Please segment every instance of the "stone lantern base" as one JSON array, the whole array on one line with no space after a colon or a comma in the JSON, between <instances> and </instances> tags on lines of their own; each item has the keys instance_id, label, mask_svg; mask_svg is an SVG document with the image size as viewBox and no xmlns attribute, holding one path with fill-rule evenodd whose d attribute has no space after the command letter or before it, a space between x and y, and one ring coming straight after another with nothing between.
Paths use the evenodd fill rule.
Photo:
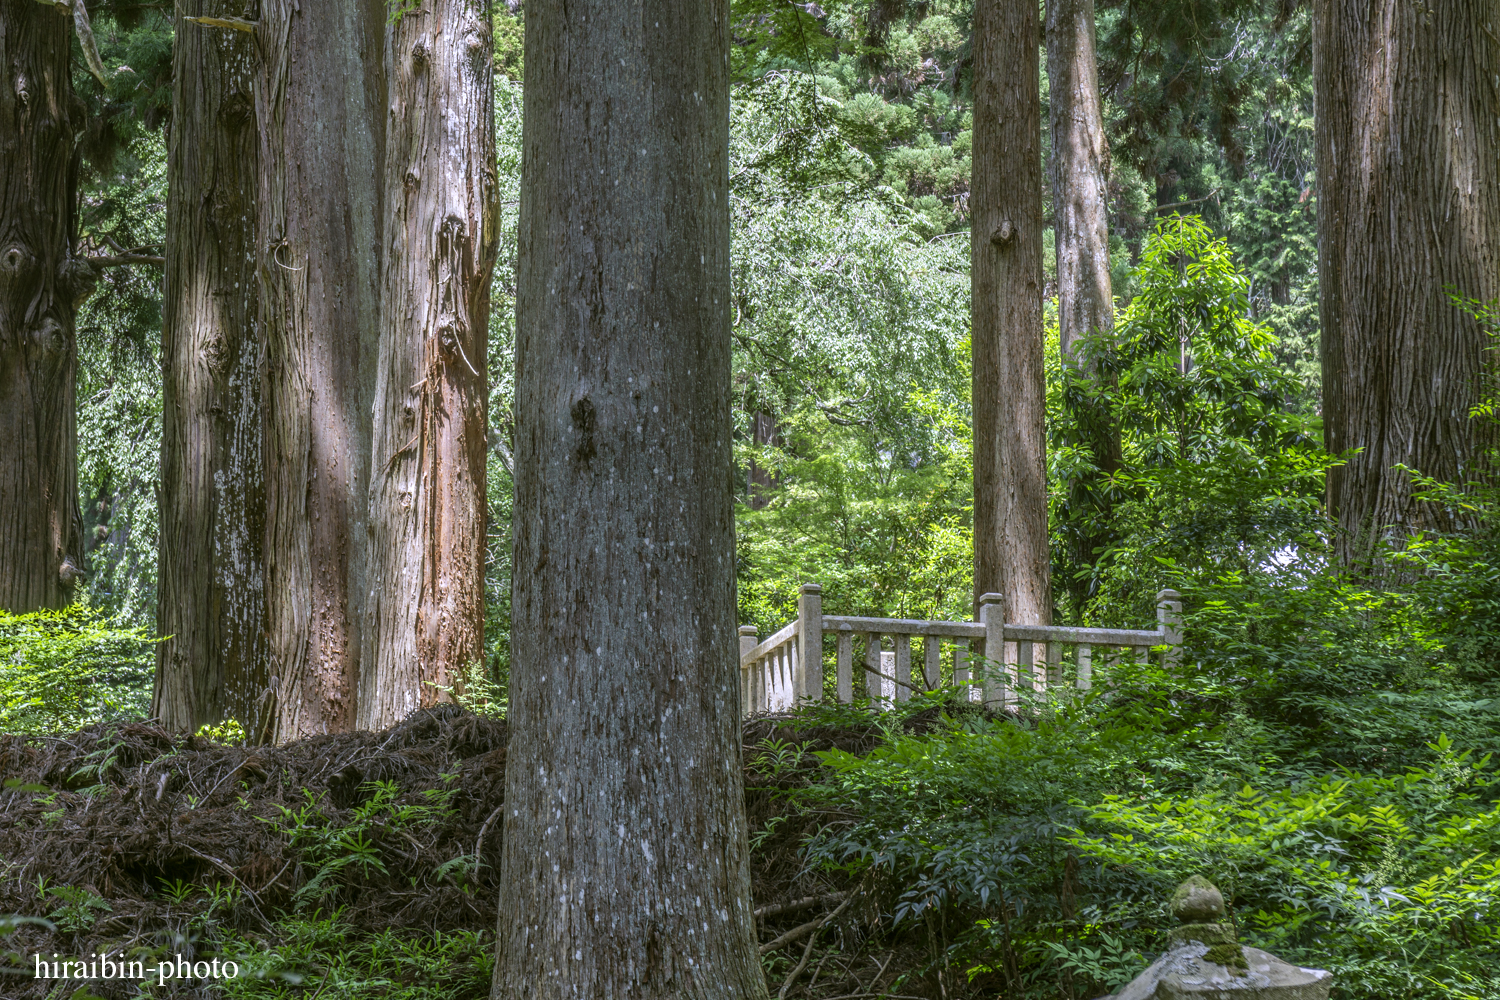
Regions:
<instances>
[{"instance_id":1,"label":"stone lantern base","mask_svg":"<svg viewBox=\"0 0 1500 1000\"><path fill-rule=\"evenodd\" d=\"M1225 966L1204 958L1211 947L1198 941L1189 941L1174 948L1162 956L1112 999L1117 1000L1278 1000L1327 1000L1333 980L1331 972L1294 966L1262 950L1247 946L1242 949L1247 969Z\"/></svg>"}]
</instances>

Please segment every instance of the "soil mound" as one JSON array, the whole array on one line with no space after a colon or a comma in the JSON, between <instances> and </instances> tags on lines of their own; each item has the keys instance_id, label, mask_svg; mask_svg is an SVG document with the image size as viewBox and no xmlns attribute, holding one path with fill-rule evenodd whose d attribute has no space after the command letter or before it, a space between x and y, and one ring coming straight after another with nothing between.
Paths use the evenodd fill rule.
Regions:
<instances>
[{"instance_id":1,"label":"soil mound","mask_svg":"<svg viewBox=\"0 0 1500 1000\"><path fill-rule=\"evenodd\" d=\"M173 941L191 947L191 929L209 906L222 924L265 933L276 912L306 898L326 908L343 906L343 919L357 928L483 929L493 926L499 861L497 815L504 791L506 725L448 705L418 712L389 730L310 738L274 747L235 747L169 733L150 723L98 725L66 737L0 737L0 912L51 918L57 930L25 924L0 942L1 949L22 955L141 954ZM350 853L337 836L354 829L371 857L410 860L404 865L338 862ZM26 993L33 983L0 978L0 996L46 996L45 988ZM437 877L438 862L467 857L464 864ZM193 886L233 890L216 897Z\"/></svg>"},{"instance_id":2,"label":"soil mound","mask_svg":"<svg viewBox=\"0 0 1500 1000\"><path fill-rule=\"evenodd\" d=\"M0 736L0 913L49 918L55 928L25 923L0 940L0 956L122 954L153 965L159 956L192 955L207 920L273 942L276 920L291 911L340 908L342 920L359 932L401 928L413 932L493 931L498 885L507 737L506 723L443 705L417 713L388 730L315 737L271 747L237 747L168 732L151 723L103 724L63 737ZM752 881L765 937L829 907L841 888L807 871L798 851L815 818L786 816L785 794L809 782L820 765L814 750L868 751L881 739L878 727L819 726L804 719L767 717L746 721L743 733L747 814L758 846L752 857ZM0 996L10 1000L46 997L52 983L3 975ZM112 998L109 986L90 988Z\"/></svg>"}]
</instances>

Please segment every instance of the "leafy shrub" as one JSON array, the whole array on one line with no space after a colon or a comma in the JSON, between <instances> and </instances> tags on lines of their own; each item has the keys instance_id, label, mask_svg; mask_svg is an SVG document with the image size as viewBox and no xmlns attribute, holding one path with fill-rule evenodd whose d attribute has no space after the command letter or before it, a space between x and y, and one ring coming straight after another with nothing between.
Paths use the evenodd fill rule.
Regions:
<instances>
[{"instance_id":1,"label":"leafy shrub","mask_svg":"<svg viewBox=\"0 0 1500 1000\"><path fill-rule=\"evenodd\" d=\"M0 732L32 734L73 731L97 721L144 716L148 713L155 666L154 642L144 627L122 627L102 613L83 605L60 611L42 611L16 616L0 610Z\"/></svg>"},{"instance_id":2,"label":"leafy shrub","mask_svg":"<svg viewBox=\"0 0 1500 1000\"><path fill-rule=\"evenodd\" d=\"M1306 419L1291 412L1301 386L1276 362L1274 334L1248 317L1248 281L1227 246L1197 217L1175 217L1159 223L1146 240L1135 276L1140 292L1120 314L1115 331L1081 338L1076 364L1056 358L1049 365L1048 422L1055 579L1071 598L1065 614L1095 620L1120 614L1122 600L1148 600L1165 581L1148 579L1158 559L1178 559L1194 565L1252 565L1277 547L1307 539L1321 521L1322 474L1332 462L1305 432Z\"/></svg>"}]
</instances>

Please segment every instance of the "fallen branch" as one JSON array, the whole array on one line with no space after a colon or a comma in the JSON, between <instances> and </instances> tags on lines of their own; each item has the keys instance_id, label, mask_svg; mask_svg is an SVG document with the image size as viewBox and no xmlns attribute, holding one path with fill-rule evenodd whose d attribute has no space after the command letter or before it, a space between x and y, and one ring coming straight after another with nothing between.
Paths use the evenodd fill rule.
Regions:
<instances>
[{"instance_id":1,"label":"fallen branch","mask_svg":"<svg viewBox=\"0 0 1500 1000\"><path fill-rule=\"evenodd\" d=\"M857 897L852 891L835 910L819 918L796 927L770 942L760 947L759 954L764 955L819 929L843 912Z\"/></svg>"},{"instance_id":2,"label":"fallen branch","mask_svg":"<svg viewBox=\"0 0 1500 1000\"><path fill-rule=\"evenodd\" d=\"M799 963L791 972L784 981L778 993L778 1000L786 1000L789 991L809 962L812 951L817 939L817 933L813 932L809 937Z\"/></svg>"},{"instance_id":3,"label":"fallen branch","mask_svg":"<svg viewBox=\"0 0 1500 1000\"><path fill-rule=\"evenodd\" d=\"M764 919L789 913L799 912L821 904L831 904L841 901L847 893L832 893L823 895L811 896L785 903L768 905L754 910L755 919Z\"/></svg>"},{"instance_id":4,"label":"fallen branch","mask_svg":"<svg viewBox=\"0 0 1500 1000\"><path fill-rule=\"evenodd\" d=\"M903 681L896 677L885 673L867 663L863 663L863 668L865 672L875 675L883 679L888 680L915 693L921 693L922 689L910 681Z\"/></svg>"},{"instance_id":5,"label":"fallen branch","mask_svg":"<svg viewBox=\"0 0 1500 1000\"><path fill-rule=\"evenodd\" d=\"M481 850L485 835L491 824L498 815L503 811L504 802L493 810L482 825L476 840L476 844L474 853L476 860L476 870L482 859Z\"/></svg>"}]
</instances>

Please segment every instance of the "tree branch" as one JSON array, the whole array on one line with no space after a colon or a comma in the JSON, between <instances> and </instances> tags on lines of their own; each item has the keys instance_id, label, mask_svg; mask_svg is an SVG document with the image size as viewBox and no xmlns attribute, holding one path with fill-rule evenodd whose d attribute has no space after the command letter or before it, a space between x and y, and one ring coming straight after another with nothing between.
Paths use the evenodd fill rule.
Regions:
<instances>
[{"instance_id":1,"label":"tree branch","mask_svg":"<svg viewBox=\"0 0 1500 1000\"><path fill-rule=\"evenodd\" d=\"M1168 211L1175 209L1203 202L1215 197L1219 194L1222 188L1216 188L1206 195L1199 198L1184 201L1171 205L1159 206L1153 211L1158 212Z\"/></svg>"},{"instance_id":2,"label":"tree branch","mask_svg":"<svg viewBox=\"0 0 1500 1000\"><path fill-rule=\"evenodd\" d=\"M165 257L135 254L122 254L124 255L89 257L84 259L94 268L102 268L143 264L150 264L164 267Z\"/></svg>"},{"instance_id":3,"label":"tree branch","mask_svg":"<svg viewBox=\"0 0 1500 1000\"><path fill-rule=\"evenodd\" d=\"M767 944L760 946L759 954L764 955L819 929L839 915L858 897L852 891L835 910L819 918L801 925L785 933Z\"/></svg>"},{"instance_id":4,"label":"tree branch","mask_svg":"<svg viewBox=\"0 0 1500 1000\"><path fill-rule=\"evenodd\" d=\"M802 899L780 904L769 905L754 910L754 918L762 919L808 909L821 904L830 904L841 901L847 893L833 893L824 895L810 896Z\"/></svg>"}]
</instances>

